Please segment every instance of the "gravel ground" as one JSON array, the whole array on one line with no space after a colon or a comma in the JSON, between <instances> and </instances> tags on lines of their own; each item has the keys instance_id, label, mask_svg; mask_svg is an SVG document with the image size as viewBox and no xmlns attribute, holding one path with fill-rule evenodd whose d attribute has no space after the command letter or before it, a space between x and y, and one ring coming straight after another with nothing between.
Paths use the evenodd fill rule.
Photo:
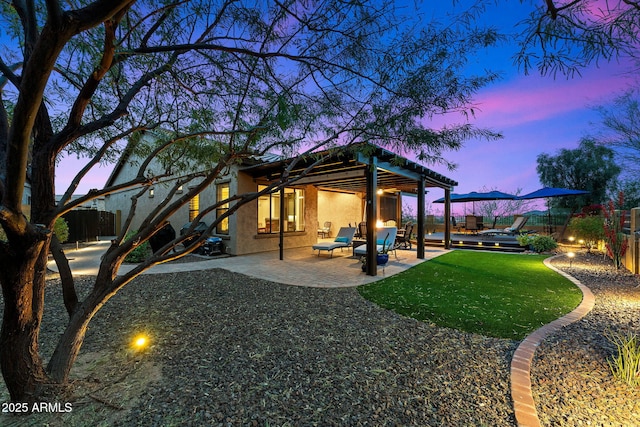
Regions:
<instances>
[{"instance_id":1,"label":"gravel ground","mask_svg":"<svg viewBox=\"0 0 640 427\"><path fill-rule=\"evenodd\" d=\"M580 321L568 326L545 340L536 351L531 371L533 396L543 426L640 426L640 387L632 388L614 378L610 371L607 360L615 355L615 348L607 337L614 334L640 333L640 279L625 270L616 270L611 263L600 254L583 254L569 265L565 257L557 260L553 264L578 279L594 293L596 300L594 309Z\"/></svg>"},{"instance_id":2,"label":"gravel ground","mask_svg":"<svg viewBox=\"0 0 640 427\"><path fill-rule=\"evenodd\" d=\"M66 414L32 419L34 425L130 425L311 426L390 426L401 425L440 426L515 426L509 387L509 363L517 342L469 334L405 318L377 307L360 297L355 289L316 289L281 285L219 270L183 274L145 275L134 280L99 312L87 333L82 356L76 367L75 393L68 398L74 403L74 422ZM567 327L545 341L536 353L532 373L533 390L543 425L640 425L639 393L613 380L605 360L614 351L604 336L605 330L639 330L638 278L615 271L599 256L577 256L570 269L561 259L555 263L575 276L596 293L596 308L582 321ZM150 335L153 345L142 355L124 349L132 336L142 329ZM59 305L49 303L42 337L55 336L65 319L54 314ZM59 288L53 280L46 299L58 299ZM53 349L45 338L41 349L45 358ZM625 301L633 294L636 306ZM91 282L87 279L82 285L86 290Z\"/></svg>"}]
</instances>

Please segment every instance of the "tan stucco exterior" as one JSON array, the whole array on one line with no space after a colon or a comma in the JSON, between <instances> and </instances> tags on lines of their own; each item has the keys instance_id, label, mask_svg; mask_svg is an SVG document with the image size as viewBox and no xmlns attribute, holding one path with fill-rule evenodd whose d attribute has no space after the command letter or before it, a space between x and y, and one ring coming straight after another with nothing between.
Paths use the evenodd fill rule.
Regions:
<instances>
[{"instance_id":1,"label":"tan stucco exterior","mask_svg":"<svg viewBox=\"0 0 640 427\"><path fill-rule=\"evenodd\" d=\"M284 249L310 246L317 242L317 230L319 222L319 211L332 222L333 237L339 227L355 222L362 218L361 195L330 192L320 192L313 185L301 186L305 191L304 231L284 232ZM257 201L252 201L239 208L237 212L229 218L229 234L212 234L222 238L227 254L240 255L275 250L279 250L279 233L270 234L258 233ZM176 179L172 178L153 185L153 198L146 194L139 199L131 229L136 230L143 220L156 205L166 197ZM105 200L106 210L115 213L117 218L116 231L120 230L123 222L127 217L131 203L131 198L139 189L121 191L107 196ZM239 170L234 170L227 176L220 179L215 183L228 183L231 195L256 192L258 184L253 177ZM169 219L177 233L189 219L189 206L183 206ZM214 203L216 194L216 185L214 184L199 194L201 209ZM123 182L132 178L133 170L124 166L114 183ZM208 214L202 220L210 225L216 214ZM323 208L319 209L320 204Z\"/></svg>"}]
</instances>

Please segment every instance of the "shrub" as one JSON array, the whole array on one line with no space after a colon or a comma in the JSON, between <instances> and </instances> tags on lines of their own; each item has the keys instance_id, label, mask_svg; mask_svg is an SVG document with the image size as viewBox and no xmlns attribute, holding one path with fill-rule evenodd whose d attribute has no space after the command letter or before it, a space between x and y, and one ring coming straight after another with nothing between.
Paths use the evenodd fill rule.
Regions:
<instances>
[{"instance_id":1,"label":"shrub","mask_svg":"<svg viewBox=\"0 0 640 427\"><path fill-rule=\"evenodd\" d=\"M54 231L60 243L64 243L68 240L69 236L69 231L68 224L64 218L60 217L56 221L54 225Z\"/></svg>"},{"instance_id":2,"label":"shrub","mask_svg":"<svg viewBox=\"0 0 640 427\"><path fill-rule=\"evenodd\" d=\"M531 245L533 241L533 235L527 234L521 234L516 237L516 238L520 246L527 247Z\"/></svg>"},{"instance_id":3,"label":"shrub","mask_svg":"<svg viewBox=\"0 0 640 427\"><path fill-rule=\"evenodd\" d=\"M145 260L149 254L150 250L150 246L147 240L145 242L135 247L125 258L124 262L136 263L141 262ZM125 241L130 238L138 232L136 231L129 231L125 237Z\"/></svg>"},{"instance_id":4,"label":"shrub","mask_svg":"<svg viewBox=\"0 0 640 427\"><path fill-rule=\"evenodd\" d=\"M521 246L530 247L536 252L540 253L549 251L554 249L557 247L557 243L551 236L541 235L521 234L516 238Z\"/></svg>"},{"instance_id":5,"label":"shrub","mask_svg":"<svg viewBox=\"0 0 640 427\"><path fill-rule=\"evenodd\" d=\"M557 242L550 236L542 235L535 235L532 240L531 244L533 247L534 251L538 252L538 253L550 251L554 249L558 246Z\"/></svg>"},{"instance_id":6,"label":"shrub","mask_svg":"<svg viewBox=\"0 0 640 427\"><path fill-rule=\"evenodd\" d=\"M572 218L569 225L572 232L580 239L584 241L588 253L592 248L597 247L598 241L604 239L604 221L601 215L592 215L594 216L576 217Z\"/></svg>"},{"instance_id":7,"label":"shrub","mask_svg":"<svg viewBox=\"0 0 640 427\"><path fill-rule=\"evenodd\" d=\"M626 252L628 243L626 235L622 232L625 221L625 212L617 210L613 201L614 200L610 200L604 212L605 217L604 230L607 254L613 261L616 268L621 268L623 258ZM621 191L619 194L618 205L621 206L624 204L624 196Z\"/></svg>"},{"instance_id":8,"label":"shrub","mask_svg":"<svg viewBox=\"0 0 640 427\"><path fill-rule=\"evenodd\" d=\"M624 335L620 334L614 334L610 333L606 336L616 348L616 355L607 361L614 377L624 382L633 387L640 385L640 343L635 334L629 333Z\"/></svg>"}]
</instances>

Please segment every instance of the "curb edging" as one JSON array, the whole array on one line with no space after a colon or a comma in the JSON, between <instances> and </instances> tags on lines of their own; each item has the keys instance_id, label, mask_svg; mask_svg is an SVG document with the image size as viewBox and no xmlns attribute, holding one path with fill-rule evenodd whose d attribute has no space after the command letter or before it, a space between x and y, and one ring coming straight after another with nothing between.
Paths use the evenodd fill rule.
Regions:
<instances>
[{"instance_id":1,"label":"curb edging","mask_svg":"<svg viewBox=\"0 0 640 427\"><path fill-rule=\"evenodd\" d=\"M536 349L546 337L564 327L581 319L592 310L596 300L590 289L585 286L574 277L552 266L550 261L566 255L562 254L547 258L543 262L547 267L570 280L580 289L583 295L582 301L574 310L560 318L539 328L525 338L519 345L513 355L510 366L511 388L511 393L516 420L519 427L541 427L531 389L531 379L530 375L531 365Z\"/></svg>"}]
</instances>

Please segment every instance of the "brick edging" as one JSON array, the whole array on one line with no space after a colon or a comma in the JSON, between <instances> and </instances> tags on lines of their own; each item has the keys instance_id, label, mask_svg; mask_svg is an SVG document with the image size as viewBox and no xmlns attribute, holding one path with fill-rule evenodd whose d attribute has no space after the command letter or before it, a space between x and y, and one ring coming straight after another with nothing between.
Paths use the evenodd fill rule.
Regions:
<instances>
[{"instance_id":1,"label":"brick edging","mask_svg":"<svg viewBox=\"0 0 640 427\"><path fill-rule=\"evenodd\" d=\"M582 292L583 298L580 304L570 313L552 322L541 327L526 337L518 346L513 356L510 367L511 383L511 393L516 420L519 427L540 427L540 422L532 395L530 371L533 358L536 349L545 338L561 328L579 320L592 310L596 299L590 289L585 286L574 277L552 266L550 261L564 255L558 255L544 259L544 265L573 282Z\"/></svg>"}]
</instances>

